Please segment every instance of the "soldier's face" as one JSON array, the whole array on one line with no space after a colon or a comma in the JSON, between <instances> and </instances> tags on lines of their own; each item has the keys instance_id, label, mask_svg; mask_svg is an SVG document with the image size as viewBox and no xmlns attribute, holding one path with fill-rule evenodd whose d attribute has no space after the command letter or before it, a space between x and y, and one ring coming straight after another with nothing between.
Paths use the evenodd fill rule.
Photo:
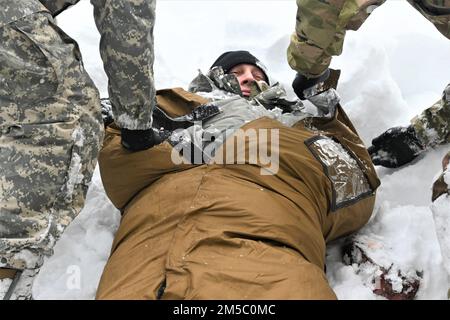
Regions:
<instances>
[{"instance_id":1,"label":"soldier's face","mask_svg":"<svg viewBox=\"0 0 450 320\"><path fill-rule=\"evenodd\" d=\"M257 67L253 65L247 64L241 64L232 68L229 73L235 75L239 82L242 93L244 97L249 97L251 92L251 84L256 81L264 81L265 79L264 73Z\"/></svg>"}]
</instances>

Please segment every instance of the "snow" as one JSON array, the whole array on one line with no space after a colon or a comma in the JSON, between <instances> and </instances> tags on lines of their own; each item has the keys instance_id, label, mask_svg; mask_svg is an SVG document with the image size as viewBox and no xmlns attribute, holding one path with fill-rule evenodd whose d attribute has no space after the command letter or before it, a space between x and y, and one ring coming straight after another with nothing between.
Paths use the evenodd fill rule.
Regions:
<instances>
[{"instance_id":1,"label":"snow","mask_svg":"<svg viewBox=\"0 0 450 320\"><path fill-rule=\"evenodd\" d=\"M371 139L390 127L407 124L410 119L440 98L442 91L449 80L450 60L450 42L444 37L425 19L404 1L389 1L374 12L359 31L347 33L343 54L333 60L332 67L342 69L338 91L342 98L341 102L366 144L370 145ZM197 74L198 67L205 72L220 54L229 50L246 49L256 55L267 67L272 78L281 82L292 96L290 84L295 75L286 62L286 51L291 33L294 29L296 10L295 1L157 1L155 75L157 88L186 87ZM375 214L368 224L359 233L377 244L371 252L373 259L382 264L393 264L404 271L413 270L424 271L417 299L446 299L449 284L437 238L435 224L431 210L431 185L441 169L441 160L450 147L446 145L431 150L400 169L377 168L382 184L378 192ZM35 299L93 299L100 276L109 254L114 234L120 220L119 212L114 208L105 195L97 168L88 194L85 208L69 227L55 247L55 254L47 260L35 282L33 293ZM98 50L99 37L92 16L92 9L88 0L82 0L79 4L60 15L57 23L79 43L86 68L99 89L103 98L107 96L107 82ZM327 276L339 299L385 299L372 293L370 280L373 275L369 266L345 265L342 260L342 239L328 246L327 261ZM449 200L443 196L435 204L439 210L438 229L449 224Z\"/></svg>"}]
</instances>

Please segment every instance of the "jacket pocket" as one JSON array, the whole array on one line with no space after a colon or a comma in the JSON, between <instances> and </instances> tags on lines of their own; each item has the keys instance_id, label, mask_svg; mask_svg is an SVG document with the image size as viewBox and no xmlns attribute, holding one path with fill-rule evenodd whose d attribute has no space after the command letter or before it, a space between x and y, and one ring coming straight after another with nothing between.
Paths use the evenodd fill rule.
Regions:
<instances>
[{"instance_id":1,"label":"jacket pocket","mask_svg":"<svg viewBox=\"0 0 450 320\"><path fill-rule=\"evenodd\" d=\"M325 174L331 182L332 190L332 194L330 208L332 212L344 207L352 204L360 200L373 194L368 178L364 172L362 163L354 153L336 140L327 136L316 136L305 141L306 144L310 151L321 164Z\"/></svg>"},{"instance_id":2,"label":"jacket pocket","mask_svg":"<svg viewBox=\"0 0 450 320\"><path fill-rule=\"evenodd\" d=\"M32 16L27 17L27 18L5 26L3 34L0 38L1 43L0 48L0 95L10 101L23 104L36 103L46 99L54 95L57 91L59 82L58 71L52 63L50 59L50 54L43 48L42 44L52 36L44 31L48 24L48 19L43 15Z\"/></svg>"}]
</instances>

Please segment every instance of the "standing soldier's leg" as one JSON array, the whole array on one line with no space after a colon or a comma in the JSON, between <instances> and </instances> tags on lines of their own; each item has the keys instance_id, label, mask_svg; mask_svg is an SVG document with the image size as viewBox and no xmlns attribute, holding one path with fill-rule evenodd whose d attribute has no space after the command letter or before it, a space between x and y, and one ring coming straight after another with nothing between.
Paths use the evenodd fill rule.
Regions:
<instances>
[{"instance_id":1,"label":"standing soldier's leg","mask_svg":"<svg viewBox=\"0 0 450 320\"><path fill-rule=\"evenodd\" d=\"M80 53L76 44L55 25L50 15L46 13L36 13L0 28L0 110L0 268L10 268L24 271L12 298L31 298L31 279L43 262L43 257L52 253L52 248L67 226L81 210L94 168L103 133L98 92L82 65Z\"/></svg>"},{"instance_id":2,"label":"standing soldier's leg","mask_svg":"<svg viewBox=\"0 0 450 320\"><path fill-rule=\"evenodd\" d=\"M449 164L450 156L450 151L443 160L443 172L433 185L433 193L432 197L433 203L431 207L433 212L437 235L445 268L450 281L450 195L449 187L450 175L450 168ZM419 137L425 142L432 146L438 144L446 143L450 142L450 83L444 91L442 99L430 108L426 110L418 117L412 120ZM407 0L410 4L435 25L438 30L445 36L450 39L450 0ZM447 294L450 300L450 287Z\"/></svg>"},{"instance_id":3,"label":"standing soldier's leg","mask_svg":"<svg viewBox=\"0 0 450 320\"><path fill-rule=\"evenodd\" d=\"M450 159L450 151L444 158L442 163L443 167L443 171L437 180L433 183L433 193L432 198L433 202L431 207L436 228L436 233L439 243L444 266L446 270L449 282L450 280L450 167L449 163ZM450 299L450 283L449 284L448 299Z\"/></svg>"}]
</instances>

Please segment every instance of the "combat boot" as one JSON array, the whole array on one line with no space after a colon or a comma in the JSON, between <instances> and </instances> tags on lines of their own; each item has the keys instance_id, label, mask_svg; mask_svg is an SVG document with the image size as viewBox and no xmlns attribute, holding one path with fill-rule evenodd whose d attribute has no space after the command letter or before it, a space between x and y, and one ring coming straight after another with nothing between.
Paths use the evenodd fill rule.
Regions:
<instances>
[{"instance_id":1,"label":"combat boot","mask_svg":"<svg viewBox=\"0 0 450 320\"><path fill-rule=\"evenodd\" d=\"M346 265L350 265L355 269L356 273L364 279L364 285L371 289L374 294L381 296L389 300L412 300L415 298L420 286L423 275L422 271L415 270L411 269L407 270L402 269L395 265L383 251L385 245L381 237L374 235L364 235L360 234L348 238L343 249L343 260Z\"/></svg>"}]
</instances>

